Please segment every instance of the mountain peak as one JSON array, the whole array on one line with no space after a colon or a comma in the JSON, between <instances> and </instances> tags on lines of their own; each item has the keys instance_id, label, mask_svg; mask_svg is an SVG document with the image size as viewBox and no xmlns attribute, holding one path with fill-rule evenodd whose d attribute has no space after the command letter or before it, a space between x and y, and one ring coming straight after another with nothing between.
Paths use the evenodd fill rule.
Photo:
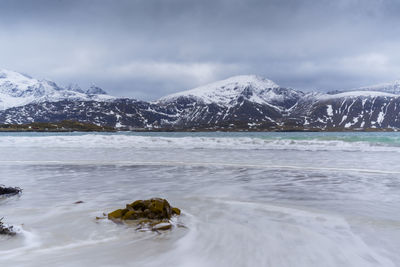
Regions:
<instances>
[{"instance_id":1,"label":"mountain peak","mask_svg":"<svg viewBox=\"0 0 400 267\"><path fill-rule=\"evenodd\" d=\"M0 85L6 82L7 83L12 83L24 85L28 86L33 84L38 80L36 80L29 76L18 72L4 69L0 69Z\"/></svg>"},{"instance_id":2,"label":"mountain peak","mask_svg":"<svg viewBox=\"0 0 400 267\"><path fill-rule=\"evenodd\" d=\"M173 94L160 99L161 102L169 102L181 97L193 98L208 104L211 103L216 103L222 105L230 105L237 101L242 96L253 102L264 102L276 96L275 92L272 90L280 88L277 84L270 80L254 75L239 75L215 82L189 90Z\"/></svg>"},{"instance_id":3,"label":"mountain peak","mask_svg":"<svg viewBox=\"0 0 400 267\"><path fill-rule=\"evenodd\" d=\"M66 86L66 90L73 91L81 93L85 93L84 92L79 85L75 83L72 83Z\"/></svg>"},{"instance_id":4,"label":"mountain peak","mask_svg":"<svg viewBox=\"0 0 400 267\"><path fill-rule=\"evenodd\" d=\"M276 88L280 87L277 84L270 80L257 75L236 75L238 76L233 76L223 80L212 83L211 83L207 86L209 86L217 84L223 84L227 85L231 84L240 85L251 85L255 87L264 88ZM204 87L206 86L201 86Z\"/></svg>"},{"instance_id":5,"label":"mountain peak","mask_svg":"<svg viewBox=\"0 0 400 267\"><path fill-rule=\"evenodd\" d=\"M94 84L92 84L88 90L87 89L86 94L93 95L97 95L102 94L106 95L108 93L102 89Z\"/></svg>"},{"instance_id":6,"label":"mountain peak","mask_svg":"<svg viewBox=\"0 0 400 267\"><path fill-rule=\"evenodd\" d=\"M39 80L18 72L2 69L0 69L0 110L7 109L13 107L22 106L31 103L36 103L48 101L51 102L55 102L68 99L69 100L80 100L84 101L93 100L97 101L98 100L105 101L116 98L106 95L106 92L93 84L85 93L78 85L74 84L65 87L60 87L55 82L48 80Z\"/></svg>"}]
</instances>

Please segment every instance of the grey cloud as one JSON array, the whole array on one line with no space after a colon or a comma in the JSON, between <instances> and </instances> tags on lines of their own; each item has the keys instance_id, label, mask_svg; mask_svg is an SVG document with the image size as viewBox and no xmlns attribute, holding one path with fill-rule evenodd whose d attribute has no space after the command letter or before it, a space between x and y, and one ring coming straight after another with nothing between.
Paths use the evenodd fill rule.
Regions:
<instances>
[{"instance_id":1,"label":"grey cloud","mask_svg":"<svg viewBox=\"0 0 400 267\"><path fill-rule=\"evenodd\" d=\"M281 85L294 88L327 90L356 87L400 78L400 53L398 49L400 42L400 2L392 0L340 0L336 1L320 0L272 0L268 1L254 0L205 0L201 1L181 0L96 0L29 0L0 0L0 67L21 71L40 78L48 78L63 84L76 81L86 87L93 81L113 94L146 99L155 99L163 95L196 86L233 75L254 73L271 79Z\"/></svg>"}]
</instances>

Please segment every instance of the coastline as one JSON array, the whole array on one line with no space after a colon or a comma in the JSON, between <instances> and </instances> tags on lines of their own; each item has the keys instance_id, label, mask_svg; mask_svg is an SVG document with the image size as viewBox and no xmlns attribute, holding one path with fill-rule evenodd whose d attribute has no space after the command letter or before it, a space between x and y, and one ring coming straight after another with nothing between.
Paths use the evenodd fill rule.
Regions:
<instances>
[{"instance_id":1,"label":"coastline","mask_svg":"<svg viewBox=\"0 0 400 267\"><path fill-rule=\"evenodd\" d=\"M28 124L4 124L0 125L0 132L78 132L76 131L83 132L114 132L118 131L115 128L107 126L100 126L93 124L89 123L85 123L74 121L64 120L66 121L54 122L36 122Z\"/></svg>"},{"instance_id":2,"label":"coastline","mask_svg":"<svg viewBox=\"0 0 400 267\"><path fill-rule=\"evenodd\" d=\"M89 129L76 128L62 129L40 129L13 127L8 128L0 128L0 133L13 132L42 132L57 133L80 132L141 132L145 133L158 132L166 132L164 133L173 132L181 133L190 132L251 132L292 132L356 132L395 132L399 131L398 129L386 128L379 128L357 129L344 129L340 128L322 129L275 129L271 130L265 129L169 129L165 128L155 129L136 129L132 130L126 129L103 129L99 130Z\"/></svg>"},{"instance_id":3,"label":"coastline","mask_svg":"<svg viewBox=\"0 0 400 267\"><path fill-rule=\"evenodd\" d=\"M35 122L27 124L0 124L0 132L396 132L400 129L392 128L352 128L336 127L324 128L292 127L244 127L244 125L231 125L224 127L211 127L207 126L189 127L171 127L149 128L136 128L132 127L126 128L116 128L109 126L100 126L95 124L83 122L64 120L65 121L53 122Z\"/></svg>"}]
</instances>

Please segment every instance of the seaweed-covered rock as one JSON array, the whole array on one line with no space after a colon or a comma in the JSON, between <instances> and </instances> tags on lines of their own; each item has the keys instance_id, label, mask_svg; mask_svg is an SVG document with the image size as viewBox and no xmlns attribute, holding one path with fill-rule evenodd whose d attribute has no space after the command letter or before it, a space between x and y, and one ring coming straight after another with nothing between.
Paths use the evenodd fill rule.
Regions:
<instances>
[{"instance_id":1,"label":"seaweed-covered rock","mask_svg":"<svg viewBox=\"0 0 400 267\"><path fill-rule=\"evenodd\" d=\"M172 226L169 221L173 215L180 215L181 212L180 209L171 207L166 199L156 198L145 200L138 200L126 205L126 208L122 209L118 209L108 214L108 219L115 221L113 222L130 221L137 221L138 229L149 228L156 231L159 230L166 230L171 229Z\"/></svg>"},{"instance_id":2,"label":"seaweed-covered rock","mask_svg":"<svg viewBox=\"0 0 400 267\"><path fill-rule=\"evenodd\" d=\"M18 194L22 192L22 189L18 187L6 187L2 185L0 185L0 195L14 195Z\"/></svg>"},{"instance_id":3,"label":"seaweed-covered rock","mask_svg":"<svg viewBox=\"0 0 400 267\"><path fill-rule=\"evenodd\" d=\"M16 233L13 229L13 226L7 226L3 224L2 219L1 217L0 222L0 235L7 235L12 236L16 235Z\"/></svg>"},{"instance_id":4,"label":"seaweed-covered rock","mask_svg":"<svg viewBox=\"0 0 400 267\"><path fill-rule=\"evenodd\" d=\"M108 214L108 219L121 219L124 214L129 210L126 209L118 209Z\"/></svg>"}]
</instances>

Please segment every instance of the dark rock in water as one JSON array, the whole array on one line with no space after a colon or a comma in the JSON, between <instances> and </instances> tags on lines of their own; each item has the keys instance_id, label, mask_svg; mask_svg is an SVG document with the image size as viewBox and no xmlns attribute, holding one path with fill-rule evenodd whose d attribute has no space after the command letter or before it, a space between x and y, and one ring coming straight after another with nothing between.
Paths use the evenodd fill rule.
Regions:
<instances>
[{"instance_id":1,"label":"dark rock in water","mask_svg":"<svg viewBox=\"0 0 400 267\"><path fill-rule=\"evenodd\" d=\"M16 233L13 229L13 226L7 226L3 224L2 219L0 219L0 235L7 235L12 236L16 235Z\"/></svg>"},{"instance_id":2,"label":"dark rock in water","mask_svg":"<svg viewBox=\"0 0 400 267\"><path fill-rule=\"evenodd\" d=\"M81 204L85 202L82 201L78 201L74 202L74 204Z\"/></svg>"},{"instance_id":3,"label":"dark rock in water","mask_svg":"<svg viewBox=\"0 0 400 267\"><path fill-rule=\"evenodd\" d=\"M173 215L180 215L181 212L180 209L171 207L167 200L159 198L154 198L147 200L138 200L126 205L126 208L122 209L118 209L108 214L108 219L115 221L113 222L132 221L137 221L137 225L139 226L138 230L148 228L155 231L162 230L169 230L172 226L169 221Z\"/></svg>"},{"instance_id":4,"label":"dark rock in water","mask_svg":"<svg viewBox=\"0 0 400 267\"><path fill-rule=\"evenodd\" d=\"M10 187L0 186L0 195L13 195L18 194L22 192L22 191L23 190L18 187Z\"/></svg>"}]
</instances>

